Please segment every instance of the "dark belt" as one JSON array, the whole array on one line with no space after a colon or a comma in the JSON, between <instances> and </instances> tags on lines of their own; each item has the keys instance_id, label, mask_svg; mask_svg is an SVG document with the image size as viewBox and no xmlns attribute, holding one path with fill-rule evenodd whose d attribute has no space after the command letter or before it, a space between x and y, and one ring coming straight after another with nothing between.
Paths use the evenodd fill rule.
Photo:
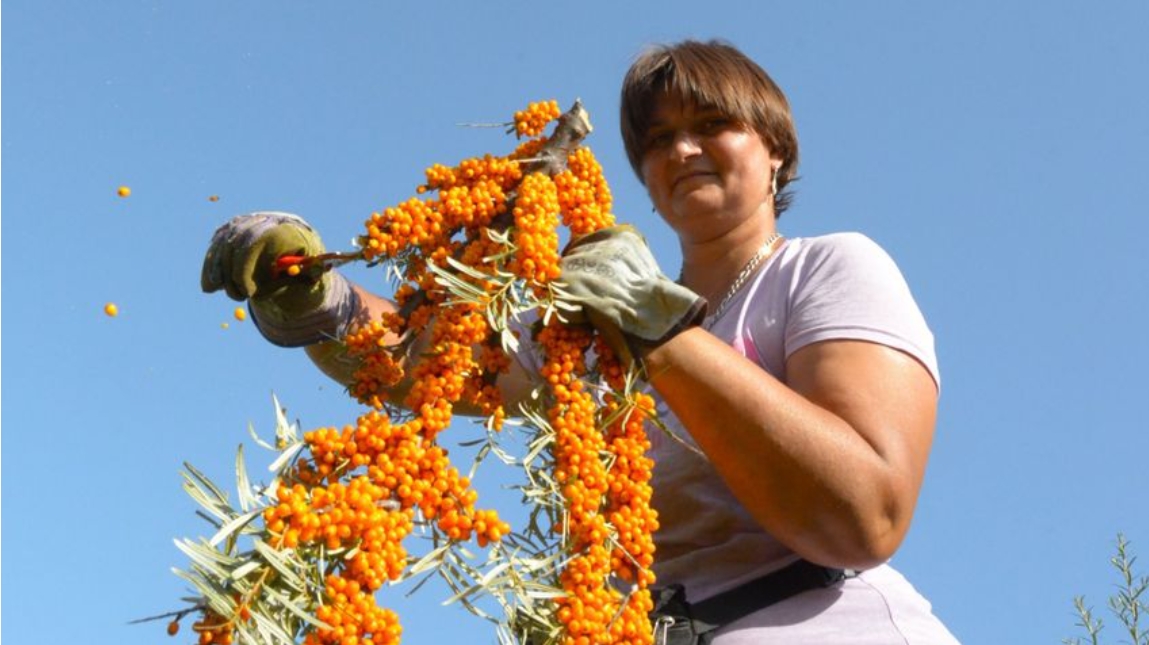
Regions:
<instances>
[{"instance_id":1,"label":"dark belt","mask_svg":"<svg viewBox=\"0 0 1149 645\"><path fill-rule=\"evenodd\" d=\"M678 644L709 643L715 630L759 610L806 591L828 587L855 575L853 571L823 567L804 560L800 560L790 565L698 603L688 603L682 585L673 585L652 590L655 607L651 613L656 645L663 643Z\"/></svg>"}]
</instances>

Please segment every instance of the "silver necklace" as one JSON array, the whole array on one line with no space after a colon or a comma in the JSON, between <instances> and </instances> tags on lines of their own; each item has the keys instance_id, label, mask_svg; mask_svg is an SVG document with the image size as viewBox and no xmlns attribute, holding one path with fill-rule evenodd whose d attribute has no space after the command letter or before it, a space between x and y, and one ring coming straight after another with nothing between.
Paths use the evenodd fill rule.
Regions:
<instances>
[{"instance_id":1,"label":"silver necklace","mask_svg":"<svg viewBox=\"0 0 1149 645\"><path fill-rule=\"evenodd\" d=\"M737 276L713 312L705 316L702 327L709 330L712 324L717 321L729 305L733 297L754 272L762 261L771 253L774 244L782 237L780 233L775 232L753 255ZM683 281L680 274L679 282Z\"/></svg>"}]
</instances>

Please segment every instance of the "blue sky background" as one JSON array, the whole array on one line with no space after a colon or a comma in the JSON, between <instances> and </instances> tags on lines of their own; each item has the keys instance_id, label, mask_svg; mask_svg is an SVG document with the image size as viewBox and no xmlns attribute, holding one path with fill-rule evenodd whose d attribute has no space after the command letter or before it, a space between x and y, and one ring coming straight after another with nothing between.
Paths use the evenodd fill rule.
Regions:
<instances>
[{"instance_id":1,"label":"blue sky background","mask_svg":"<svg viewBox=\"0 0 1149 645\"><path fill-rule=\"evenodd\" d=\"M612 183L618 216L645 230L669 274L678 269L678 251L625 162L616 122L618 85L631 58L647 43L692 37L728 39L767 67L792 100L803 150L797 201L779 224L789 237L860 229L897 259L937 336L944 386L935 448L913 529L893 563L934 603L935 611L964 643L1055 643L1075 633L1072 597L1084 593L1100 612L1116 578L1107 563L1120 530L1149 563L1149 422L1146 418L1149 311L1149 2L577 2L41 2L10 0L3 25L4 212L9 231L2 252L9 315L3 504L6 519L3 622L11 643L156 643L163 625L127 626L127 620L176 608L185 586L168 568L187 564L171 538L205 532L179 482L183 459L229 484L234 453L249 424L271 431L273 391L306 428L351 423L361 409L311 367L301 352L274 348L232 317L233 302L198 292L199 263L213 229L234 214L263 208L299 212L316 225L331 248L345 249L373 211L407 198L429 164L511 149L512 141L497 130L460 129L457 123L502 121L534 99L584 100L597 127L590 140ZM406 623L406 643L494 642L487 625L454 607L439 608L442 590L430 588L409 599L391 594ZM490 463L476 484L497 492L502 476ZM386 288L381 273L352 269L355 279ZM121 307L114 320L101 312L107 300ZM458 423L457 438L474 437L472 427ZM133 188L129 199L115 197L120 184Z\"/></svg>"}]
</instances>

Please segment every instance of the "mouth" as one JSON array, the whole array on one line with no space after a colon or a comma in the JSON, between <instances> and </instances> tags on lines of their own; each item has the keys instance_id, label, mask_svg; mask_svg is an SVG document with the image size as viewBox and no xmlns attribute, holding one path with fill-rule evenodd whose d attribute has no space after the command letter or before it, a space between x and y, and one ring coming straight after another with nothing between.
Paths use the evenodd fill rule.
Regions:
<instances>
[{"instance_id":1,"label":"mouth","mask_svg":"<svg viewBox=\"0 0 1149 645\"><path fill-rule=\"evenodd\" d=\"M675 178L672 184L672 191L682 184L696 178L705 177L715 177L717 173L701 170L695 170L682 173Z\"/></svg>"}]
</instances>

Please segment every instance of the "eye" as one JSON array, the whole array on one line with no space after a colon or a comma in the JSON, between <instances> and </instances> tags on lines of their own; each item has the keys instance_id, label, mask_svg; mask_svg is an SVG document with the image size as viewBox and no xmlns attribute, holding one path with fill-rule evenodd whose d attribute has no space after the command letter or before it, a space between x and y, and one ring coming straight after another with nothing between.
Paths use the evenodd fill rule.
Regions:
<instances>
[{"instance_id":1,"label":"eye","mask_svg":"<svg viewBox=\"0 0 1149 645\"><path fill-rule=\"evenodd\" d=\"M673 139L672 131L661 130L649 132L645 141L645 146L647 150L663 148L669 145Z\"/></svg>"},{"instance_id":2,"label":"eye","mask_svg":"<svg viewBox=\"0 0 1149 645\"><path fill-rule=\"evenodd\" d=\"M734 121L722 115L708 117L701 122L700 126L700 130L705 133L710 134L716 133L731 127Z\"/></svg>"}]
</instances>

